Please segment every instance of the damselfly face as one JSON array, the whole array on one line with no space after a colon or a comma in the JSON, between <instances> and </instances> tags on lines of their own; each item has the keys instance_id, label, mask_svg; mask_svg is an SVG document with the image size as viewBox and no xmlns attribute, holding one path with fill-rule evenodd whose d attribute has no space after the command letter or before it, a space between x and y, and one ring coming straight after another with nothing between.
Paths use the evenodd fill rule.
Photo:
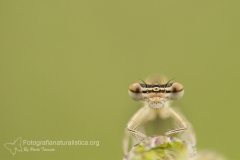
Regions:
<instances>
[{"instance_id":1,"label":"damselfly face","mask_svg":"<svg viewBox=\"0 0 240 160\"><path fill-rule=\"evenodd\" d=\"M135 83L129 86L128 92L130 96L133 100L140 101L140 100L147 101L152 108L159 108L163 107L165 102L171 100L176 100L182 97L184 93L184 89L182 85L179 83L173 82L175 83L157 84L148 84L144 82L145 83Z\"/></svg>"}]
</instances>

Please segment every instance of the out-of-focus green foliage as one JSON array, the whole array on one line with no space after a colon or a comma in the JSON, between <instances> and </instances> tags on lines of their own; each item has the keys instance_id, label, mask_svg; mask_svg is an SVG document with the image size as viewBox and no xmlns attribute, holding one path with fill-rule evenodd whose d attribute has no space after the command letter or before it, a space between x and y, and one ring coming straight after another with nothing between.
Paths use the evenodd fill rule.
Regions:
<instances>
[{"instance_id":1,"label":"out-of-focus green foliage","mask_svg":"<svg viewBox=\"0 0 240 160\"><path fill-rule=\"evenodd\" d=\"M141 143L134 147L132 149L125 157L124 160L187 160L189 155L188 152L186 143L176 138L168 138L161 136L160 136L147 141L143 143Z\"/></svg>"},{"instance_id":2,"label":"out-of-focus green foliage","mask_svg":"<svg viewBox=\"0 0 240 160\"><path fill-rule=\"evenodd\" d=\"M174 137L175 138L168 138L161 136L157 137L156 137L144 142L137 145L132 148L129 153L125 156L123 160L226 160L225 158L218 154L211 151L202 151L195 155L193 154L191 149L189 149L189 144L181 140Z\"/></svg>"}]
</instances>

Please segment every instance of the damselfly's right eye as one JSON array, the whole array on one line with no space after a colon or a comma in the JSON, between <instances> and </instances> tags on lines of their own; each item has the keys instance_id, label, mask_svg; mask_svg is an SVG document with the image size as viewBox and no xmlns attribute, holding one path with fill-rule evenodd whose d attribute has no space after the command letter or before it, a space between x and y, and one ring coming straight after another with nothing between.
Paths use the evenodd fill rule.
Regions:
<instances>
[{"instance_id":1,"label":"damselfly's right eye","mask_svg":"<svg viewBox=\"0 0 240 160\"><path fill-rule=\"evenodd\" d=\"M132 99L138 101L136 100L141 100L142 98L142 92L141 87L139 83L135 83L131 85L130 86L128 90L129 95Z\"/></svg>"},{"instance_id":2,"label":"damselfly's right eye","mask_svg":"<svg viewBox=\"0 0 240 160\"><path fill-rule=\"evenodd\" d=\"M171 87L170 88L171 93L170 96L171 99L174 100L180 99L183 95L184 94L184 90L183 86L179 83L175 83L177 82L173 83Z\"/></svg>"}]
</instances>

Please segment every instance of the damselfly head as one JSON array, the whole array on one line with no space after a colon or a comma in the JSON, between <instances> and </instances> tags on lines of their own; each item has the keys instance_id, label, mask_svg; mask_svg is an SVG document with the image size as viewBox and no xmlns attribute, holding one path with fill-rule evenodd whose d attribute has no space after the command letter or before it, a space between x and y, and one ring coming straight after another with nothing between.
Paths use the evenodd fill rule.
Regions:
<instances>
[{"instance_id":1,"label":"damselfly head","mask_svg":"<svg viewBox=\"0 0 240 160\"><path fill-rule=\"evenodd\" d=\"M179 83L176 82L172 83L168 82L164 84L155 84L157 83L152 84L148 84L143 81L143 83L135 83L129 86L128 92L130 96L133 100L140 101L140 100L145 101L147 101L152 108L159 108L163 107L165 102L167 101L180 99L183 95L184 94L184 90L183 86Z\"/></svg>"}]
</instances>

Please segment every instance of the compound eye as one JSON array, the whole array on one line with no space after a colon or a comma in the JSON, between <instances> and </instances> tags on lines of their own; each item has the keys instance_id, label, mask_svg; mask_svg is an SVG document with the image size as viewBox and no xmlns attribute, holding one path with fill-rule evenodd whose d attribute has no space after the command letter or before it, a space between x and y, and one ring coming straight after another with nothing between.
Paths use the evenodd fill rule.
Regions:
<instances>
[{"instance_id":1,"label":"compound eye","mask_svg":"<svg viewBox=\"0 0 240 160\"><path fill-rule=\"evenodd\" d=\"M130 86L128 90L129 95L132 99L138 101L136 100L141 100L142 98L142 92L141 87L139 83L135 83L131 85Z\"/></svg>"},{"instance_id":2,"label":"compound eye","mask_svg":"<svg viewBox=\"0 0 240 160\"><path fill-rule=\"evenodd\" d=\"M173 83L170 89L171 91L171 95L170 96L172 100L176 100L181 98L182 97L184 93L184 89L182 85L179 83Z\"/></svg>"}]
</instances>

